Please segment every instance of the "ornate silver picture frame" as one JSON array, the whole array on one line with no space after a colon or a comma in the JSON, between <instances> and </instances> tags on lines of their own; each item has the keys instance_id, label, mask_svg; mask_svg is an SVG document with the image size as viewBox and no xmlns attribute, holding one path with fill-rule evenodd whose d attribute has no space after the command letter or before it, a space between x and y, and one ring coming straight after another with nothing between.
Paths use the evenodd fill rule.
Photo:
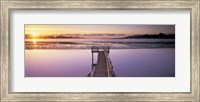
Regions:
<instances>
[{"instance_id":1,"label":"ornate silver picture frame","mask_svg":"<svg viewBox=\"0 0 200 102\"><path fill-rule=\"evenodd\" d=\"M199 38L200 34L199 30L200 26L200 1L198 0L139 0L125 0L121 1L117 0L46 0L42 1L36 0L1 0L1 31L1 65L0 70L1 74L0 79L0 95L1 95L0 99L2 102L17 101L35 101L39 102L46 101L66 101L70 102L75 101L101 101L105 102L112 101L114 102L119 101L137 101L135 102L142 101L189 101L200 102L200 90L199 86L200 86L199 74L200 52L199 48L200 44ZM11 78L10 76L11 72L10 67L11 67L10 58L11 58L10 51L10 41L11 43L10 34L10 12L13 10L81 10L141 10L190 10L190 20L191 18L190 25L190 63L190 92L11 92L10 89L11 84L10 83Z\"/></svg>"}]
</instances>

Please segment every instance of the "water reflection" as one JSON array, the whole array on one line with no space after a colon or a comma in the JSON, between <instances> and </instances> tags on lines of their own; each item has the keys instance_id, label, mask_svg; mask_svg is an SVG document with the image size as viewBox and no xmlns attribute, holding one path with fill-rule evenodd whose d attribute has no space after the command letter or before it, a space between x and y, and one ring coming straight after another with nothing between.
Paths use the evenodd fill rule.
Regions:
<instances>
[{"instance_id":1,"label":"water reflection","mask_svg":"<svg viewBox=\"0 0 200 102\"><path fill-rule=\"evenodd\" d=\"M32 39L33 46L33 50L36 50L37 48L36 39Z\"/></svg>"},{"instance_id":2,"label":"water reflection","mask_svg":"<svg viewBox=\"0 0 200 102\"><path fill-rule=\"evenodd\" d=\"M25 50L25 76L28 77L83 77L87 75L91 70L92 57L91 50L33 50ZM174 77L175 75L175 49L173 48L166 48L164 49L120 49L116 50L112 49L110 51L110 58L114 67L114 71L118 77Z\"/></svg>"},{"instance_id":3,"label":"water reflection","mask_svg":"<svg viewBox=\"0 0 200 102\"><path fill-rule=\"evenodd\" d=\"M137 49L119 50L111 50L110 57L112 61L116 75L118 76L125 77L174 77L175 75L175 49L171 48L167 48L169 49Z\"/></svg>"},{"instance_id":4,"label":"water reflection","mask_svg":"<svg viewBox=\"0 0 200 102\"><path fill-rule=\"evenodd\" d=\"M33 43L36 44L36 40L34 39L33 38Z\"/></svg>"}]
</instances>

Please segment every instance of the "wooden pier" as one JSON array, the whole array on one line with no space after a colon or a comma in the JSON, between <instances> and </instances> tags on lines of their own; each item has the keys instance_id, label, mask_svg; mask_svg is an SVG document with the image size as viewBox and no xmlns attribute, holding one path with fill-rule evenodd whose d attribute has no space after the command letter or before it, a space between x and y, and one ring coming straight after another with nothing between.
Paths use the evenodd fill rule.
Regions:
<instances>
[{"instance_id":1,"label":"wooden pier","mask_svg":"<svg viewBox=\"0 0 200 102\"><path fill-rule=\"evenodd\" d=\"M108 46L104 47L106 46L101 47L93 46L92 48L91 46L92 58L92 67L91 72L86 76L91 77L116 77L115 72L114 74L113 67L111 61L109 57L110 48ZM94 53L98 53L97 62L98 63L94 63Z\"/></svg>"}]
</instances>

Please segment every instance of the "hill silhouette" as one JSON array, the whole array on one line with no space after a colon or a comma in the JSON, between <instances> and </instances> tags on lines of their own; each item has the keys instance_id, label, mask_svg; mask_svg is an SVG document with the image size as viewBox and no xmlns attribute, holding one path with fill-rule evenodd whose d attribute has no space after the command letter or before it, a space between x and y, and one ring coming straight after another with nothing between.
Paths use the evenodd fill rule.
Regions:
<instances>
[{"instance_id":1,"label":"hill silhouette","mask_svg":"<svg viewBox=\"0 0 200 102\"><path fill-rule=\"evenodd\" d=\"M138 35L134 35L121 38L124 39L128 39L139 38L137 39L142 38L149 38L162 39L175 39L175 34L168 34L160 33L158 34L152 34Z\"/></svg>"}]
</instances>

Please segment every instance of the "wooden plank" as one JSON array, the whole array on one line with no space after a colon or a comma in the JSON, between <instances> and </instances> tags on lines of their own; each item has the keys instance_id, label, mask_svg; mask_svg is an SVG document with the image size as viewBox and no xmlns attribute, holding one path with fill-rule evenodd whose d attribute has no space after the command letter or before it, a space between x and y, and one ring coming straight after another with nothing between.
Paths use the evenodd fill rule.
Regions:
<instances>
[{"instance_id":1,"label":"wooden plank","mask_svg":"<svg viewBox=\"0 0 200 102\"><path fill-rule=\"evenodd\" d=\"M94 71L94 75L92 76L97 77L107 77L108 76L107 71L106 62L106 58L103 51L99 51L98 56L97 64Z\"/></svg>"},{"instance_id":2,"label":"wooden plank","mask_svg":"<svg viewBox=\"0 0 200 102\"><path fill-rule=\"evenodd\" d=\"M90 74L91 77L114 77L116 76L114 72L113 73L113 68L108 55L110 48L108 46L106 47L107 46L101 47L94 46L91 48L92 52L92 70ZM97 64L94 64L93 59L94 61L93 57L93 53L98 53L97 62Z\"/></svg>"}]
</instances>

